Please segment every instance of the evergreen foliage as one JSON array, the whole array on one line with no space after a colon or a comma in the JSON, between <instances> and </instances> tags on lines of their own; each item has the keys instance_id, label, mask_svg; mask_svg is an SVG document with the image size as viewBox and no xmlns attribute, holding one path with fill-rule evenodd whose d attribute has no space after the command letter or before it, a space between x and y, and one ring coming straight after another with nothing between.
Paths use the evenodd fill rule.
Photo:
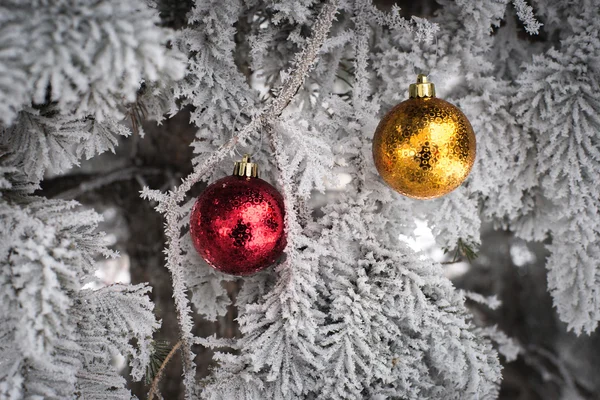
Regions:
<instances>
[{"instance_id":1,"label":"evergreen foliage","mask_svg":"<svg viewBox=\"0 0 600 400\"><path fill-rule=\"evenodd\" d=\"M199 129L192 144L194 171L166 194L146 187L142 193L165 216L166 266L171 274L180 333L186 399L493 399L498 395L501 372L498 351L511 361L524 349L494 327L477 327L464 301L498 308L497 299L455 289L441 266L413 250L398 238L413 235L415 218L427 219L440 245L470 260L476 256L481 223L489 222L526 240L549 241L548 285L560 317L576 334L593 332L599 323L600 196L592 183L600 174L600 36L600 16L594 1L438 0L440 7L430 18L402 17L397 7L382 12L371 0L272 0L195 0L189 11L168 1L68 0L0 1L0 399L131 399L125 380L112 365L115 355L126 356L134 381L157 372L154 332L161 326L154 315L149 285L111 285L94 290L83 287L94 280L98 256L117 256L106 247L104 234L95 232L101 216L70 201L48 199L32 195L39 182L117 146L129 133L128 120L140 135L143 118L160 121L186 107L191 113L190 122ZM192 312L212 322L225 315L233 302L221 283L236 279L213 270L195 253L187 228L191 203L187 193L198 181L213 181L228 171L236 152L251 152L261 168L263 178L277 185L285 199L287 247L282 263L245 280L235 300L241 337L229 340L195 335ZM440 96L458 105L469 118L477 135L478 156L472 174L460 189L433 202L412 201L391 191L378 176L371 158L371 137L382 114L405 97L405 89L419 72L429 73ZM216 365L206 380L196 380L193 344L214 348ZM551 38L542 42L529 36L541 33ZM320 194L330 195L326 204L318 201Z\"/></svg>"}]
</instances>

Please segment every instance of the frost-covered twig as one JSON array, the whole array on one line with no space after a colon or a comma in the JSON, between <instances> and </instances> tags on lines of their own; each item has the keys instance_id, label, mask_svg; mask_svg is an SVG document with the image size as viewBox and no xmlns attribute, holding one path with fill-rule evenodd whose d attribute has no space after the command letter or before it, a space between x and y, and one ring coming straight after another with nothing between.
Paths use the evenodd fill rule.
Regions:
<instances>
[{"instance_id":1,"label":"frost-covered twig","mask_svg":"<svg viewBox=\"0 0 600 400\"><path fill-rule=\"evenodd\" d=\"M263 126L273 123L293 98L299 87L303 84L306 77L313 65L330 29L337 10L339 0L332 0L324 5L313 27L312 35L307 42L306 46L296 57L293 63L293 72L284 80L277 97L260 112L239 132L212 154L189 175L184 179L181 185L174 189L166 195L146 188L142 192L142 197L158 201L157 210L165 214L166 224L165 232L167 239L167 246L165 251L167 260L166 265L171 272L173 283L173 294L178 315L181 333L183 366L184 370L184 382L186 389L186 398L191 398L194 381L195 369L191 347L193 341L191 311L187 297L183 271L181 267L180 220L182 212L178 204L184 200L186 194L196 182L203 178L212 167L225 158L239 141L247 138Z\"/></svg>"},{"instance_id":2,"label":"frost-covered twig","mask_svg":"<svg viewBox=\"0 0 600 400\"><path fill-rule=\"evenodd\" d=\"M267 118L272 120L278 116L289 103L296 93L298 89L303 83L308 73L313 66L319 52L328 34L337 11L339 0L332 0L324 5L317 20L312 28L312 34L305 47L296 57L293 66L295 68L294 72L285 79L278 96L271 105L271 110L267 114Z\"/></svg>"},{"instance_id":3,"label":"frost-covered twig","mask_svg":"<svg viewBox=\"0 0 600 400\"><path fill-rule=\"evenodd\" d=\"M364 8L363 12L368 13L368 16L374 19L379 25L388 27L392 29L405 30L412 33L417 42L422 42L429 43L433 41L440 29L438 24L430 22L426 19L413 16L409 21L400 15L400 9L396 4L392 5L390 12L384 12L378 9L372 1L363 3Z\"/></svg>"},{"instance_id":4,"label":"frost-covered twig","mask_svg":"<svg viewBox=\"0 0 600 400\"><path fill-rule=\"evenodd\" d=\"M166 213L166 227L165 232L167 239L167 246L166 251L167 257L167 261L166 265L172 275L173 295L178 316L180 328L180 335L183 347L182 351L182 355L184 375L184 382L186 390L186 398L191 398L194 381L195 371L195 366L193 362L194 356L191 347L193 336L192 332L193 322L190 315L191 310L187 296L184 276L184 272L181 266L180 228L178 223L180 215L179 208L176 202L173 198L174 193L172 191L171 196L167 197L168 201L168 207Z\"/></svg>"},{"instance_id":5,"label":"frost-covered twig","mask_svg":"<svg viewBox=\"0 0 600 400\"><path fill-rule=\"evenodd\" d=\"M504 332L494 325L495 326L488 326L480 329L481 335L488 337L491 341L495 343L499 353L503 355L508 363L516 360L519 355L525 352L524 349L518 341L511 337L507 336Z\"/></svg>"},{"instance_id":6,"label":"frost-covered twig","mask_svg":"<svg viewBox=\"0 0 600 400\"><path fill-rule=\"evenodd\" d=\"M531 35L537 35L539 32L539 28L544 25L536 19L531 6L529 6L525 0L514 0L513 2L517 15L519 19L524 25L526 31Z\"/></svg>"},{"instance_id":7,"label":"frost-covered twig","mask_svg":"<svg viewBox=\"0 0 600 400\"><path fill-rule=\"evenodd\" d=\"M488 307L492 310L498 309L503 303L498 299L496 295L491 296L487 296L487 297L475 292L462 290L462 292L466 298L473 301L477 303Z\"/></svg>"},{"instance_id":8,"label":"frost-covered twig","mask_svg":"<svg viewBox=\"0 0 600 400\"><path fill-rule=\"evenodd\" d=\"M85 193L91 191L98 189L116 182L129 180L139 175L149 176L154 175L159 175L164 173L164 171L158 168L141 168L136 166L124 168L121 166L105 173L98 175L93 175L77 186L64 191L55 196L55 198L64 199L75 199Z\"/></svg>"},{"instance_id":9,"label":"frost-covered twig","mask_svg":"<svg viewBox=\"0 0 600 400\"><path fill-rule=\"evenodd\" d=\"M194 340L194 344L205 346L204 347L213 349L221 347L221 348L225 348L238 349L239 347L235 339L229 338L217 338L215 333L215 335L206 338L202 337L196 337Z\"/></svg>"},{"instance_id":10,"label":"frost-covered twig","mask_svg":"<svg viewBox=\"0 0 600 400\"><path fill-rule=\"evenodd\" d=\"M325 4L313 29L313 34L306 47L298 56L295 63L296 71L286 79L278 97L272 102L272 109L267 115L270 120L274 120L290 102L298 89L303 83L317 56L325 40L330 29L337 10L338 0L334 0ZM285 168L289 163L283 147L281 135L270 127L269 132L269 137L279 172L279 183L283 190L283 196L285 200L286 212L286 226L288 249L294 249L296 235L301 228L295 214L296 200L293 177L286 173L289 169Z\"/></svg>"}]
</instances>

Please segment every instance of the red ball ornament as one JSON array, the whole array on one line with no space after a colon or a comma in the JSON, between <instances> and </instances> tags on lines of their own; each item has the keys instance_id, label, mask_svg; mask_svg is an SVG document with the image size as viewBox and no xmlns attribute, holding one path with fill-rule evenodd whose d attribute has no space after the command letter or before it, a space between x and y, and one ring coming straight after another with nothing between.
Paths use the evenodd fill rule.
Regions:
<instances>
[{"instance_id":1,"label":"red ball ornament","mask_svg":"<svg viewBox=\"0 0 600 400\"><path fill-rule=\"evenodd\" d=\"M250 275L272 265L282 254L286 244L286 237L284 229L284 205L282 196L273 186L258 177L257 164L249 162L249 156L245 155L241 162L236 162L233 175L221 179L208 186L196 201L191 214L190 231L195 248L205 261L214 268L224 273L235 275Z\"/></svg>"}]
</instances>

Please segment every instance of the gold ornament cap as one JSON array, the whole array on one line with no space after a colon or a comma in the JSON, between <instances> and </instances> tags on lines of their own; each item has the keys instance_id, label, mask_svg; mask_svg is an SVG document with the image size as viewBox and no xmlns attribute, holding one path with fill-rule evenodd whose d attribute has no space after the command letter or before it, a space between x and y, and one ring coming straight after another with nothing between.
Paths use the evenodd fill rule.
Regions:
<instances>
[{"instance_id":1,"label":"gold ornament cap","mask_svg":"<svg viewBox=\"0 0 600 400\"><path fill-rule=\"evenodd\" d=\"M409 85L409 98L426 98L435 97L435 85L431 82L429 82L427 76L423 74L419 74L417 78L417 82Z\"/></svg>"},{"instance_id":2,"label":"gold ornament cap","mask_svg":"<svg viewBox=\"0 0 600 400\"><path fill-rule=\"evenodd\" d=\"M234 169L233 174L234 176L249 177L254 177L254 178L258 177L258 164L254 163L250 161L250 154L245 154L241 161L236 161L234 165Z\"/></svg>"}]
</instances>

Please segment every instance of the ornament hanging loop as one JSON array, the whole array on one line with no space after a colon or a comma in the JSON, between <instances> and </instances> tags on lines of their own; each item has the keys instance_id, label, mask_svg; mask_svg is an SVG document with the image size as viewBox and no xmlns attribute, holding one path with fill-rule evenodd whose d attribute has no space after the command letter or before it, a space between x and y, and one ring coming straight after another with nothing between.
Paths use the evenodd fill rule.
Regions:
<instances>
[{"instance_id":1,"label":"ornament hanging loop","mask_svg":"<svg viewBox=\"0 0 600 400\"><path fill-rule=\"evenodd\" d=\"M233 174L234 176L238 176L250 178L251 177L255 178L258 177L258 164L254 163L250 161L250 154L245 154L241 161L236 161L234 165L234 169Z\"/></svg>"},{"instance_id":2,"label":"ornament hanging loop","mask_svg":"<svg viewBox=\"0 0 600 400\"><path fill-rule=\"evenodd\" d=\"M417 82L409 85L409 98L426 98L435 97L435 85L431 82L429 82L427 76L423 74L419 74L417 78Z\"/></svg>"}]
</instances>

